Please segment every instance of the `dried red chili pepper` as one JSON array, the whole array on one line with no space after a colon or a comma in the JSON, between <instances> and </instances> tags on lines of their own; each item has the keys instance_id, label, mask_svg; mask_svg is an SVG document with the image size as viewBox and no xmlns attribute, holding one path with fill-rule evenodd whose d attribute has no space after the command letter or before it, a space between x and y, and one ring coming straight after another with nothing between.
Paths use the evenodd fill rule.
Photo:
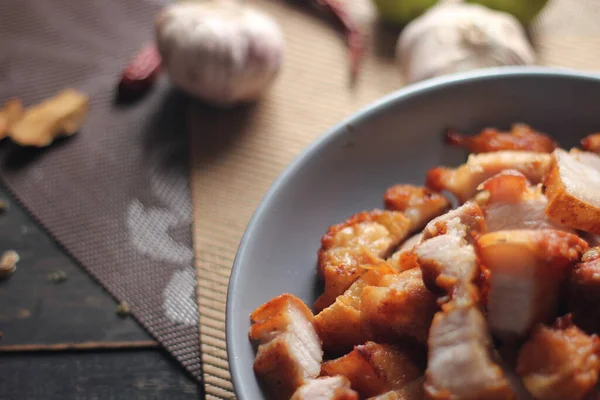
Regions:
<instances>
[{"instance_id":1,"label":"dried red chili pepper","mask_svg":"<svg viewBox=\"0 0 600 400\"><path fill-rule=\"evenodd\" d=\"M354 81L359 73L364 50L363 37L361 30L358 25L353 19L344 6L339 0L312 0L316 5L325 10L334 17L337 22L341 25L345 33L348 46L351 69L351 76Z\"/></svg>"},{"instance_id":2,"label":"dried red chili pepper","mask_svg":"<svg viewBox=\"0 0 600 400\"><path fill-rule=\"evenodd\" d=\"M154 44L147 44L139 51L127 65L123 71L118 86L119 94L128 96L137 95L149 89L157 79L161 68L161 58L159 52Z\"/></svg>"}]
</instances>

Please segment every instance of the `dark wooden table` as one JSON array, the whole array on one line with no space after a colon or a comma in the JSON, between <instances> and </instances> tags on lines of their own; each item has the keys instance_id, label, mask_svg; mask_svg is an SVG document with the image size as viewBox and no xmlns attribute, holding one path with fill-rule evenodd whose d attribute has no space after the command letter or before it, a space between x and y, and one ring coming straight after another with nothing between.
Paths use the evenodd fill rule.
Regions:
<instances>
[{"instance_id":1,"label":"dark wooden table","mask_svg":"<svg viewBox=\"0 0 600 400\"><path fill-rule=\"evenodd\" d=\"M0 377L0 399L103 399L197 399L202 397L200 385L162 349L153 340L131 317L117 314L117 303L80 267L69 258L22 209L0 187L0 198L8 201L10 209L0 214L0 253L9 249L17 251L21 258L16 271L10 278L0 281ZM67 276L62 283L56 276Z\"/></svg>"}]
</instances>

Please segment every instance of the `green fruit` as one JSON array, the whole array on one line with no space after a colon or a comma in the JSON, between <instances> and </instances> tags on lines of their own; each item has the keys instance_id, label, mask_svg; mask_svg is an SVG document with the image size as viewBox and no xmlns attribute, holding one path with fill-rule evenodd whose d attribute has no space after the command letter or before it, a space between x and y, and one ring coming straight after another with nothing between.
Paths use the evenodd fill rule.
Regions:
<instances>
[{"instance_id":1,"label":"green fruit","mask_svg":"<svg viewBox=\"0 0 600 400\"><path fill-rule=\"evenodd\" d=\"M534 18L544 7L548 0L467 0L468 2L481 4L495 10L506 12L513 15L524 24L529 24Z\"/></svg>"},{"instance_id":2,"label":"green fruit","mask_svg":"<svg viewBox=\"0 0 600 400\"><path fill-rule=\"evenodd\" d=\"M437 0L373 0L374 3L378 11L380 18L386 22L398 25L405 25L414 19L419 16L429 8L438 2Z\"/></svg>"}]
</instances>

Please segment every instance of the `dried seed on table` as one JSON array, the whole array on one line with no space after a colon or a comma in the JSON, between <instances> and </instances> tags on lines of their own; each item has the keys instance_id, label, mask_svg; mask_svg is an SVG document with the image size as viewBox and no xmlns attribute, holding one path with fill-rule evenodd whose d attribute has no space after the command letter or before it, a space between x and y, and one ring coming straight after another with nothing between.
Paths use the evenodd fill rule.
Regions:
<instances>
[{"instance_id":1,"label":"dried seed on table","mask_svg":"<svg viewBox=\"0 0 600 400\"><path fill-rule=\"evenodd\" d=\"M121 317L125 317L129 315L130 314L130 310L129 306L127 302L122 302L117 305L116 310L117 315Z\"/></svg>"},{"instance_id":2,"label":"dried seed on table","mask_svg":"<svg viewBox=\"0 0 600 400\"><path fill-rule=\"evenodd\" d=\"M58 284L58 283L62 283L68 279L68 275L65 271L59 270L48 274L48 279L50 282Z\"/></svg>"},{"instance_id":3,"label":"dried seed on table","mask_svg":"<svg viewBox=\"0 0 600 400\"><path fill-rule=\"evenodd\" d=\"M11 275L16 269L16 265L20 259L19 254L12 250L7 250L9 251L5 251L0 259L0 279L5 278Z\"/></svg>"}]
</instances>

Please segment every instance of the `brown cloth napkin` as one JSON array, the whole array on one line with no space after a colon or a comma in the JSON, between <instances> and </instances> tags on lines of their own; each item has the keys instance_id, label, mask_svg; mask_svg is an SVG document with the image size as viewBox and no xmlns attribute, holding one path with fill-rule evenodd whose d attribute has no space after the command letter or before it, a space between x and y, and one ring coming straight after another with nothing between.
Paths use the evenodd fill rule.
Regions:
<instances>
[{"instance_id":1,"label":"brown cloth napkin","mask_svg":"<svg viewBox=\"0 0 600 400\"><path fill-rule=\"evenodd\" d=\"M47 0L1 0L0 8L0 101L16 95L28 106L67 87L73 87L88 93L91 99L91 111L81 132L46 149L36 150L19 148L5 140L0 149L0 175L3 183L64 248L118 299L127 302L136 318L197 378L201 377L191 233L191 204L189 194L189 150L186 117L187 100L171 90L164 81L141 102L128 105L115 105L114 93L119 74L125 63L145 41L152 40L152 19L161 3L144 0L105 0L99 1Z\"/></svg>"},{"instance_id":2,"label":"brown cloth napkin","mask_svg":"<svg viewBox=\"0 0 600 400\"><path fill-rule=\"evenodd\" d=\"M348 81L346 51L342 37L308 8L293 8L288 1L256 1L257 5L271 13L281 24L287 41L286 58L282 75L265 99L255 106L213 115L198 107L192 114L193 151L192 191L194 214L194 230L203 367L206 394L209 399L233 398L226 354L224 315L228 278L238 244L249 218L268 188L291 160L313 140L344 118L381 96L399 88L402 84L393 61L394 47L397 33L378 26L373 20L373 11L368 0L350 0L346 2L355 16L362 22L370 35L367 41L370 48L356 88L349 88ZM540 64L583 69L600 69L600 3L596 0L551 0L532 29L532 39L538 50ZM398 125L398 134L402 135L404 127ZM293 226L287 235L293 240Z\"/></svg>"}]
</instances>

